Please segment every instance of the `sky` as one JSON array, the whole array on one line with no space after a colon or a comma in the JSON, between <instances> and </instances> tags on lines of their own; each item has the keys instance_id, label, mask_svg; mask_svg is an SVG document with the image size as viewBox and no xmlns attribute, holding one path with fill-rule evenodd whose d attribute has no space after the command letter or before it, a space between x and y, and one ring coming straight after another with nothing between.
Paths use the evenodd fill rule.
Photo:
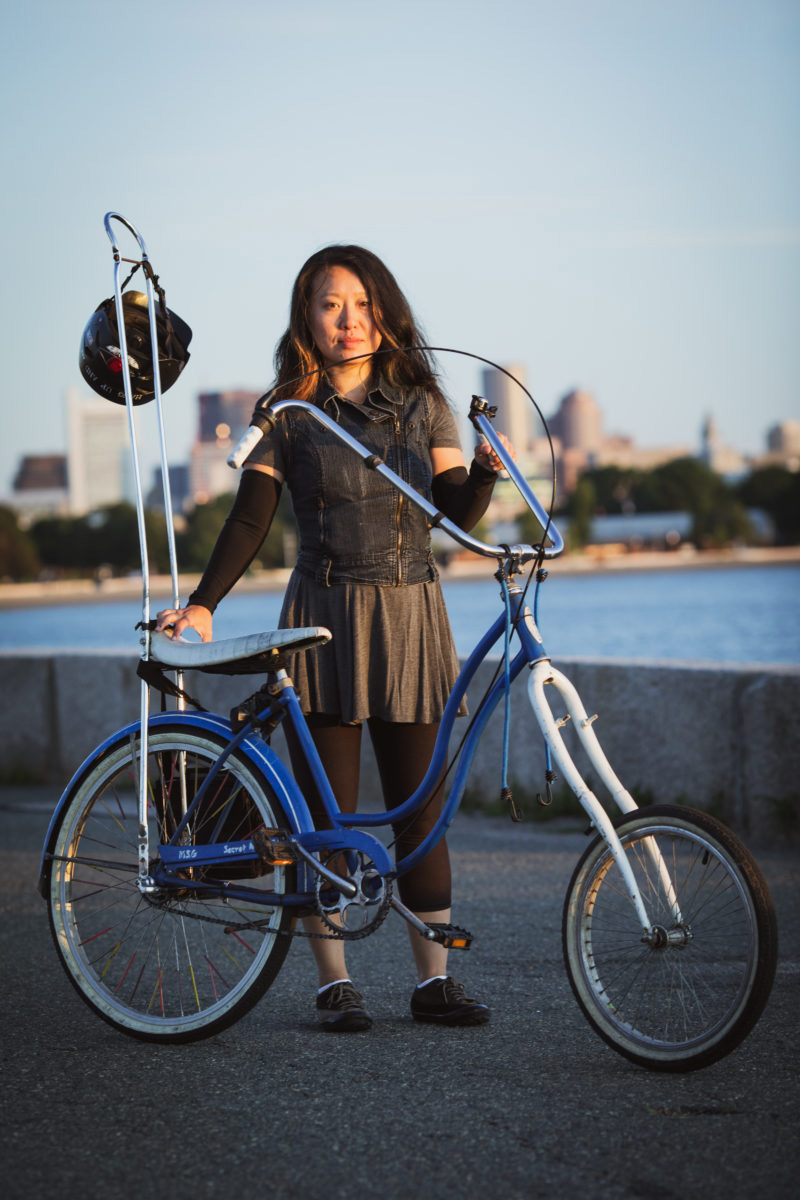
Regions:
<instances>
[{"instance_id":1,"label":"sky","mask_svg":"<svg viewBox=\"0 0 800 1200\"><path fill-rule=\"evenodd\" d=\"M593 392L604 414L606 432L632 435L640 446L697 446L703 417L713 415L726 445L756 454L771 424L800 416L800 5L796 0L437 0L321 2L317 0L136 0L7 0L0 21L2 130L0 384L6 431L0 446L0 496L7 495L21 454L65 451L64 393L71 386L89 394L76 366L81 333L96 305L113 292L112 256L102 216L117 210L139 227L172 308L194 329L190 364L164 400L170 461L184 461L195 429L198 391L234 387L267 390L275 342L286 327L291 284L305 258L330 241L365 244L388 262L433 344L525 366L528 386L547 417L574 386ZM477 363L441 356L450 398L461 413L481 383Z\"/></svg>"}]
</instances>

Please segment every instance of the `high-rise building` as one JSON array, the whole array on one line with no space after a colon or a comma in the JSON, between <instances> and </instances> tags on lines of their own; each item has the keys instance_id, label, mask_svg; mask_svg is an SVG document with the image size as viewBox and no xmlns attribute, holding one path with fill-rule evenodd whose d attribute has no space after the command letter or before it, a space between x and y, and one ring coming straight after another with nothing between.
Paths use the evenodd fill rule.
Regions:
<instances>
[{"instance_id":1,"label":"high-rise building","mask_svg":"<svg viewBox=\"0 0 800 1200\"><path fill-rule=\"evenodd\" d=\"M67 486L67 463L66 456L62 454L31 454L22 457L13 482L13 487L16 492L54 490L64 490Z\"/></svg>"},{"instance_id":2,"label":"high-rise building","mask_svg":"<svg viewBox=\"0 0 800 1200\"><path fill-rule=\"evenodd\" d=\"M503 372L492 368L485 368L482 372L483 396L489 404L498 408L494 423L497 429L511 441L519 458L527 455L531 447L533 425L532 416L533 409L529 399L519 386ZM519 364L507 365L505 370L525 384L525 368Z\"/></svg>"},{"instance_id":3,"label":"high-rise building","mask_svg":"<svg viewBox=\"0 0 800 1200\"><path fill-rule=\"evenodd\" d=\"M25 525L40 517L60 515L67 515L68 509L67 458L62 454L31 454L22 457L12 484L11 503Z\"/></svg>"},{"instance_id":4,"label":"high-rise building","mask_svg":"<svg viewBox=\"0 0 800 1200\"><path fill-rule=\"evenodd\" d=\"M563 396L558 409L547 421L556 452L559 500L573 491L581 474L596 461L596 456L604 444L602 413L591 393L575 389Z\"/></svg>"},{"instance_id":5,"label":"high-rise building","mask_svg":"<svg viewBox=\"0 0 800 1200\"><path fill-rule=\"evenodd\" d=\"M602 413L594 398L590 393L574 389L562 398L558 411L549 421L551 435L559 440L563 449L579 451L590 456L600 450L603 444Z\"/></svg>"},{"instance_id":6,"label":"high-rise building","mask_svg":"<svg viewBox=\"0 0 800 1200\"><path fill-rule=\"evenodd\" d=\"M204 443L218 443L221 439L237 440L243 431L248 428L255 403L260 393L243 390L232 390L222 392L202 393L198 395L198 431L197 440Z\"/></svg>"},{"instance_id":7,"label":"high-rise building","mask_svg":"<svg viewBox=\"0 0 800 1200\"><path fill-rule=\"evenodd\" d=\"M189 499L189 469L188 464L172 464L168 466L170 499L173 514L180 514L188 507L187 503ZM145 498L146 506L150 509L164 511L165 507L165 501L161 467L153 468L152 485Z\"/></svg>"},{"instance_id":8,"label":"high-rise building","mask_svg":"<svg viewBox=\"0 0 800 1200\"><path fill-rule=\"evenodd\" d=\"M538 420L535 408L530 399L515 380L524 386L526 381L525 367L517 363L505 365L503 371L488 367L482 371L482 394L489 404L498 409L493 423L498 432L506 436L513 446L516 456L516 465L532 489L539 495L547 494L552 472L549 444L543 435L535 436ZM515 484L507 477L501 476L495 488L488 515L489 521L507 532L512 541L516 535L510 531L523 503Z\"/></svg>"},{"instance_id":9,"label":"high-rise building","mask_svg":"<svg viewBox=\"0 0 800 1200\"><path fill-rule=\"evenodd\" d=\"M124 407L98 397L87 398L70 389L66 395L67 422L69 507L72 515L81 515L103 506L131 499L131 474L127 411Z\"/></svg>"},{"instance_id":10,"label":"high-rise building","mask_svg":"<svg viewBox=\"0 0 800 1200\"><path fill-rule=\"evenodd\" d=\"M786 420L771 427L767 432L766 439L768 452L773 454L796 458L800 457L800 420Z\"/></svg>"},{"instance_id":11,"label":"high-rise building","mask_svg":"<svg viewBox=\"0 0 800 1200\"><path fill-rule=\"evenodd\" d=\"M227 456L249 425L254 406L261 393L241 389L223 392L203 393L198 396L198 432L190 451L190 499L195 503L203 503L218 495L234 491L237 485L236 476L227 465Z\"/></svg>"}]
</instances>

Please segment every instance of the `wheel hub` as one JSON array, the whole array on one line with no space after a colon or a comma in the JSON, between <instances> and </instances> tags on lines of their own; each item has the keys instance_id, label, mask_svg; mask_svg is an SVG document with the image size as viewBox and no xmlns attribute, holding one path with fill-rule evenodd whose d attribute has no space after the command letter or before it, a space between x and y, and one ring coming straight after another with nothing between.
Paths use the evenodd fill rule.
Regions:
<instances>
[{"instance_id":1,"label":"wheel hub","mask_svg":"<svg viewBox=\"0 0 800 1200\"><path fill-rule=\"evenodd\" d=\"M641 940L655 950L662 951L669 948L684 948L692 939L691 931L688 926L683 925L668 929L660 925L654 925L649 933Z\"/></svg>"}]
</instances>

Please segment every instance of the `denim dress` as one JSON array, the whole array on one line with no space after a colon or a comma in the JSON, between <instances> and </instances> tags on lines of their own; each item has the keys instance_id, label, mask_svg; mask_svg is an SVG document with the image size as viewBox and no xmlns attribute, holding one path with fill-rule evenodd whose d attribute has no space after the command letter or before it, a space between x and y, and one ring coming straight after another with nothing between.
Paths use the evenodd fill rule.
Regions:
<instances>
[{"instance_id":1,"label":"denim dress","mask_svg":"<svg viewBox=\"0 0 800 1200\"><path fill-rule=\"evenodd\" d=\"M290 490L299 534L298 558L286 592L280 620L281 628L323 625L334 635L328 645L294 655L288 667L305 712L337 714L344 723L358 723L372 716L395 722L431 723L440 719L459 668L432 550L426 516L330 433L305 413L288 411L248 458L248 465L268 465L281 472ZM435 447L461 448L455 420L447 405L421 389L394 389L382 381L360 405L341 397L326 383L320 387L315 402L427 499L431 498L432 470L430 452Z\"/></svg>"}]
</instances>

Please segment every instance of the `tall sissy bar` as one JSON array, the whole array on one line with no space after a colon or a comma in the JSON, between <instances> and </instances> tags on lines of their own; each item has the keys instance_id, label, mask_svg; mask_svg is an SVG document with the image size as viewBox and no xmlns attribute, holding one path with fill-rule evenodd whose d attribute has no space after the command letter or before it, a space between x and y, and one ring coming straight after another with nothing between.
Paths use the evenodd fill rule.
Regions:
<instances>
[{"instance_id":1,"label":"tall sissy bar","mask_svg":"<svg viewBox=\"0 0 800 1200\"><path fill-rule=\"evenodd\" d=\"M178 608L180 597L172 502L163 414L163 393L159 355L159 336L156 291L158 278L154 273L144 240L138 229L119 213L111 211L104 216L104 225L113 253L114 304L119 342L119 371L123 386L129 433L142 572L141 660L149 663L151 652L151 618L150 571L141 467L134 410L134 396L123 293L123 264L133 264L134 272L141 267L144 274L152 361L152 386L157 426L173 607ZM149 864L147 816L148 790L147 772L141 766L148 761L148 733L150 709L150 684L142 677L141 684L137 791L138 795L138 855L141 886L147 887ZM122 257L112 224L116 221L128 230L138 245L139 257L134 259ZM176 703L179 710L184 710L182 671L176 669ZM160 291L162 319L168 319L164 293ZM182 788L184 808L186 812L185 780Z\"/></svg>"},{"instance_id":2,"label":"tall sissy bar","mask_svg":"<svg viewBox=\"0 0 800 1200\"><path fill-rule=\"evenodd\" d=\"M127 408L142 570L141 652L138 673L141 678L140 721L127 732L137 795L137 886L142 895L157 894L160 889L152 877L148 805L151 799L148 778L151 686L175 698L177 712L186 721L186 700L198 707L183 689L183 670L189 669L228 674L266 674L285 648L301 648L329 641L331 634L323 628L270 631L206 643L193 643L154 631L151 616L150 569L141 468L134 407L155 400L173 610L180 606L178 569L163 412L163 394L177 379L187 361L191 330L166 304L165 293L153 268L142 236L136 227L118 212L108 212L103 219L114 257L114 295L98 307L84 334L80 363L81 373L96 393ZM187 818L191 789L187 783L186 754L179 751L175 757L180 820ZM121 255L112 224L115 220L125 227L137 242L139 256L132 258ZM211 784L226 759L248 730L243 728L208 774L204 786L192 796L195 801ZM146 293L125 292L125 286L140 269L144 276ZM80 768L61 800L58 812L81 774ZM50 845L58 822L55 815L46 839ZM123 263L133 267L123 281ZM163 673L174 674L174 682Z\"/></svg>"}]
</instances>

